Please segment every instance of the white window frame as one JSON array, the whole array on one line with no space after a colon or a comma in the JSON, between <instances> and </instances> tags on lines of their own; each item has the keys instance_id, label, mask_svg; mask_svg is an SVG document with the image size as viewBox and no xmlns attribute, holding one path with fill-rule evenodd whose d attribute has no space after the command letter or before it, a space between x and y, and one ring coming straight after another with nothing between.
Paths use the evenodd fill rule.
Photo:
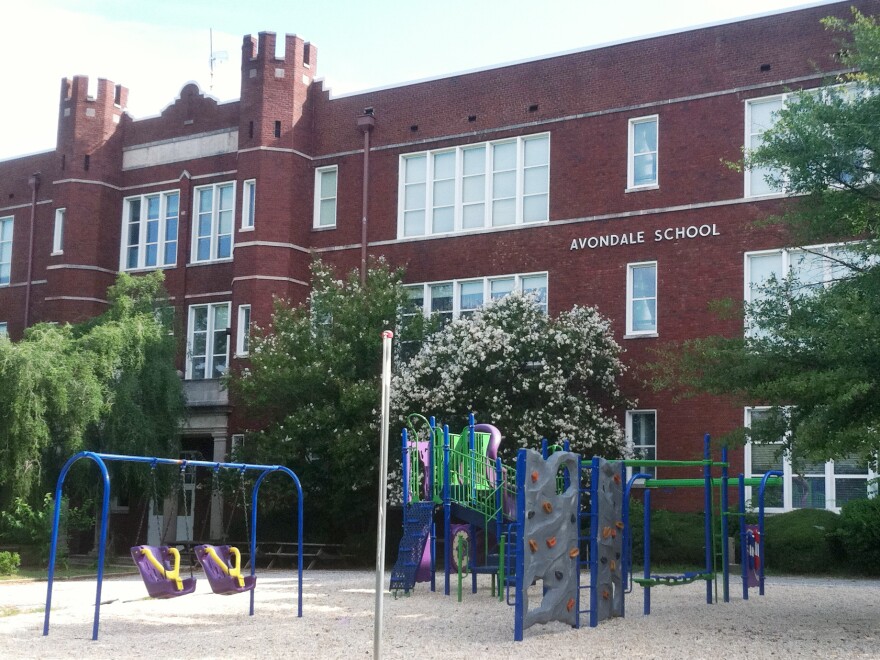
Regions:
<instances>
[{"instance_id":1,"label":"white window frame","mask_svg":"<svg viewBox=\"0 0 880 660\"><path fill-rule=\"evenodd\" d=\"M13 247L14 221L14 216L0 217L0 286L9 286L11 282L11 271ZM8 253L8 260L2 262L2 255L5 249ZM4 266L8 273L5 277L3 274ZM4 235L8 236L7 240L2 239Z\"/></svg>"},{"instance_id":2,"label":"white window frame","mask_svg":"<svg viewBox=\"0 0 880 660\"><path fill-rule=\"evenodd\" d=\"M313 228L318 229L331 229L337 227L338 201L338 165L333 165L315 169L314 192L313 221ZM321 224L321 210L322 202L329 201L332 199L334 203L333 224ZM336 175L334 188L332 196L321 197L321 193L323 176L332 172Z\"/></svg>"},{"instance_id":3,"label":"white window frame","mask_svg":"<svg viewBox=\"0 0 880 660\"><path fill-rule=\"evenodd\" d=\"M627 264L626 285L626 329L625 338L640 337L657 337L659 333L659 276L658 261L653 261L636 262ZM655 305L655 326L653 330L633 330L634 317L633 276L634 269L648 266L653 266L654 270L655 288L655 293L654 297ZM648 300L651 298L638 298L638 300Z\"/></svg>"},{"instance_id":4,"label":"white window frame","mask_svg":"<svg viewBox=\"0 0 880 660\"><path fill-rule=\"evenodd\" d=\"M180 221L180 193L178 189L132 196L124 198L121 226L120 271L127 272L172 268L176 266L179 253ZM146 261L148 229L147 207L149 199L158 199L159 206L157 219L156 264L147 266ZM131 203L138 201L140 209L138 221L138 243L129 245L131 219L130 214ZM128 267L129 248L137 248L137 265ZM177 214L168 214L168 199L177 196ZM174 261L165 261L166 247L174 242ZM168 223L172 220L177 224L172 238L166 235Z\"/></svg>"},{"instance_id":5,"label":"white window frame","mask_svg":"<svg viewBox=\"0 0 880 660\"><path fill-rule=\"evenodd\" d=\"M539 300L538 304L546 313L548 308L549 292L549 278L547 270L538 272L492 276L480 278L466 278L454 280L442 280L404 285L407 290L422 289L423 312L425 316L430 316L432 312L431 305L431 289L436 286L451 285L453 302L451 313L451 319L457 319L461 317L462 311L467 312L474 311L483 306L492 299L492 282L513 279L512 291L522 291L524 279L532 277L544 277L546 293L544 300ZM483 289L483 302L479 307L462 309L461 302L461 294L462 284L481 282Z\"/></svg>"},{"instance_id":6,"label":"white window frame","mask_svg":"<svg viewBox=\"0 0 880 660\"><path fill-rule=\"evenodd\" d=\"M227 371L229 367L229 336L228 332L230 320L231 306L230 302L218 302L194 305L189 306L187 333L187 345L186 380L209 380L214 379L213 375L216 359L221 356L214 353L213 346L213 336L220 331L226 331L226 348L224 356ZM205 377L199 378L193 378L193 361L195 357L202 357L193 355L193 340L195 332L194 321L196 309L206 308L208 312L206 332L205 363ZM226 307L227 315L227 324L225 328L216 328L216 315L218 308Z\"/></svg>"},{"instance_id":7,"label":"white window frame","mask_svg":"<svg viewBox=\"0 0 880 660\"><path fill-rule=\"evenodd\" d=\"M191 250L191 263L205 263L222 262L232 260L234 252L234 210L236 206L236 181L227 181L203 186L198 186L193 189L194 200L193 205ZM201 203L201 191L212 190L211 223L210 235L205 236L210 240L209 257L202 259L198 259L199 222L202 211L200 207ZM233 194L228 209L219 209L222 188L230 186ZM220 234L220 212L230 212L229 232ZM228 236L230 243L228 256L219 257L218 254L221 236Z\"/></svg>"},{"instance_id":8,"label":"white window frame","mask_svg":"<svg viewBox=\"0 0 880 660\"><path fill-rule=\"evenodd\" d=\"M783 507L766 507L765 511L769 513L779 513L791 511L801 507L794 507L794 481L795 473L788 453L782 453L783 489ZM836 503L836 479L843 479L862 480L862 475L835 474L834 461L829 461L825 463L822 475L824 479L825 509L838 513L842 510ZM744 473L746 478L754 477L759 478L764 474L753 474L751 470L752 466L752 442L747 442L744 448ZM763 406L754 406L744 408L744 424L747 428L751 428L751 416L753 411L765 411L771 408ZM751 508L757 510L758 506L759 488L748 486L746 490L746 497L751 503ZM876 485L871 486L871 481L877 478L877 473L869 469L864 479L869 492L869 497L877 497ZM811 473L808 477L817 478L819 474Z\"/></svg>"},{"instance_id":9,"label":"white window frame","mask_svg":"<svg viewBox=\"0 0 880 660\"><path fill-rule=\"evenodd\" d=\"M414 239L485 230L494 230L539 224L549 222L549 211L551 164L551 143L549 131L499 140L458 146L450 148L402 154L399 159L398 178L398 216L397 239ZM447 153L453 153L455 157L453 216L453 226L451 230L434 232L432 225L434 175L433 171L434 157ZM486 149L483 173L484 185L482 202L465 202L463 198L464 174L464 150ZM406 208L406 160L425 157L426 161L424 198L418 198L425 203L423 207ZM513 170L495 171L493 165L493 148L505 144L516 144L516 164ZM547 140L547 162L525 166L525 143L538 140ZM493 187L494 174L514 171L515 181L513 197L496 198ZM493 224L492 219L493 202L514 199L515 209L513 221L505 224ZM527 169L547 168L546 191L527 193L524 188ZM541 219L526 221L524 217L525 200L530 197L547 196ZM483 203L483 225L464 228L463 223L464 207ZM405 212L422 209L424 214L421 233L405 234ZM449 208L445 203L441 208Z\"/></svg>"},{"instance_id":10,"label":"white window frame","mask_svg":"<svg viewBox=\"0 0 880 660\"><path fill-rule=\"evenodd\" d=\"M61 255L63 254L63 246L64 226L66 214L66 208L57 208L54 215L53 236L52 251L50 256Z\"/></svg>"},{"instance_id":11,"label":"white window frame","mask_svg":"<svg viewBox=\"0 0 880 660\"><path fill-rule=\"evenodd\" d=\"M658 448L658 434L657 419L658 421L657 409L635 409L626 411L625 422L625 436L628 449L633 453L635 459L635 451L636 447L648 447L652 445L635 445L633 439L632 417L636 414L652 414L654 418L654 441L653 445L654 451L654 459L646 459L649 460L657 460L658 456L657 452ZM627 467L627 480L633 475L633 467ZM657 467L647 468L653 471L654 478L657 479ZM645 484L641 480L639 484Z\"/></svg>"},{"instance_id":12,"label":"white window frame","mask_svg":"<svg viewBox=\"0 0 880 660\"><path fill-rule=\"evenodd\" d=\"M627 167L627 191L649 190L659 188L659 114L628 119L628 144ZM635 156L642 155L653 153L649 151L636 154L635 149L635 127L639 124L644 124L646 123L654 123L656 135L656 148L653 152L655 176L653 181L649 183L639 184L635 184Z\"/></svg>"},{"instance_id":13,"label":"white window frame","mask_svg":"<svg viewBox=\"0 0 880 660\"><path fill-rule=\"evenodd\" d=\"M243 180L242 189L241 222L240 231L252 231L255 227L255 206L256 184L256 179Z\"/></svg>"},{"instance_id":14,"label":"white window frame","mask_svg":"<svg viewBox=\"0 0 880 660\"><path fill-rule=\"evenodd\" d=\"M237 317L236 350L236 356L243 357L249 355L250 332L251 322L251 304L243 304L238 306Z\"/></svg>"},{"instance_id":15,"label":"white window frame","mask_svg":"<svg viewBox=\"0 0 880 660\"><path fill-rule=\"evenodd\" d=\"M0 337L8 337L8 322L0 322Z\"/></svg>"},{"instance_id":16,"label":"white window frame","mask_svg":"<svg viewBox=\"0 0 880 660\"><path fill-rule=\"evenodd\" d=\"M776 101L781 101L781 107L784 108L789 94L776 94L767 96L746 99L744 113L745 118L744 135L744 143L746 150L752 149L752 140L758 134L752 132L752 109L754 105ZM787 193L784 189L758 193L752 193L752 170L748 168L744 168L744 197L749 198L770 198L783 196Z\"/></svg>"}]
</instances>

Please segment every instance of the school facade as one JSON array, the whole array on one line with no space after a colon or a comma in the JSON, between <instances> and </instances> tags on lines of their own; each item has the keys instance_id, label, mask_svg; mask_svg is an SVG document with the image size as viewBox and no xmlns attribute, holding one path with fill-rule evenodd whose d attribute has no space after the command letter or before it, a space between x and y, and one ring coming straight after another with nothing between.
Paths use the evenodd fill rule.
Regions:
<instances>
[{"instance_id":1,"label":"school facade","mask_svg":"<svg viewBox=\"0 0 880 660\"><path fill-rule=\"evenodd\" d=\"M0 162L0 330L15 339L33 322L78 322L106 309L106 290L119 272L139 273L162 268L179 319L186 319L188 351L179 358L191 413L183 434L185 450L208 460L221 460L244 423L217 380L234 361L247 358L249 324L268 324L273 297L306 301L313 254L345 270L358 268L365 257L382 255L393 265L405 266L411 294L429 312L456 317L512 290L534 291L550 315L577 305L593 305L610 318L632 373L652 358L652 350L685 338L743 333L741 323L711 314L710 301L751 296L760 280L803 262L779 229L754 222L779 210L784 194L768 187L761 172L738 172L726 165L757 144L791 89L820 87L842 71L834 55L840 47L818 21L829 14L847 18L851 3L870 14L872 3L844 1L336 97L317 78L318 48L296 36L285 36L284 56L277 58L275 33L243 38L240 100L221 104L189 83L159 116L136 120L125 112L128 89L103 78L90 96L88 79L79 75L61 82L57 146L51 151ZM684 401L648 390L631 377L625 388L640 407L621 413L631 444L648 457L689 460L700 455L704 431L719 437L761 413L707 397ZM774 511L808 506L836 509L849 498L865 496L869 474L852 463L816 465L800 476L769 447L733 451L731 473L759 474L771 467L784 468L787 483Z\"/></svg>"}]
</instances>

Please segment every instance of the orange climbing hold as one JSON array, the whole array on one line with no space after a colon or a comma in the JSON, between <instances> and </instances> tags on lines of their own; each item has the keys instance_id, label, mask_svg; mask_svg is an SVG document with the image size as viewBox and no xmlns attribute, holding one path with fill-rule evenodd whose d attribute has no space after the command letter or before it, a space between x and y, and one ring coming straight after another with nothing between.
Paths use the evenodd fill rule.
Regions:
<instances>
[{"instance_id":1,"label":"orange climbing hold","mask_svg":"<svg viewBox=\"0 0 880 660\"><path fill-rule=\"evenodd\" d=\"M607 526L603 528L602 535L603 538L606 539L612 536L612 532L613 532L612 528L608 526Z\"/></svg>"},{"instance_id":2,"label":"orange climbing hold","mask_svg":"<svg viewBox=\"0 0 880 660\"><path fill-rule=\"evenodd\" d=\"M616 561L614 560L610 560L609 565L610 570L613 572L616 570Z\"/></svg>"},{"instance_id":3,"label":"orange climbing hold","mask_svg":"<svg viewBox=\"0 0 880 660\"><path fill-rule=\"evenodd\" d=\"M574 598L570 598L567 603L566 608L569 613L574 608L575 604L575 600Z\"/></svg>"},{"instance_id":4,"label":"orange climbing hold","mask_svg":"<svg viewBox=\"0 0 880 660\"><path fill-rule=\"evenodd\" d=\"M533 471L531 474L531 479L533 483L537 482L539 477L539 475L538 471Z\"/></svg>"},{"instance_id":5,"label":"orange climbing hold","mask_svg":"<svg viewBox=\"0 0 880 660\"><path fill-rule=\"evenodd\" d=\"M579 549L575 547L576 548L572 548L569 552L569 557L572 558L576 558L579 554Z\"/></svg>"},{"instance_id":6,"label":"orange climbing hold","mask_svg":"<svg viewBox=\"0 0 880 660\"><path fill-rule=\"evenodd\" d=\"M616 473L613 478L613 480L616 484L620 484L621 482L621 475Z\"/></svg>"},{"instance_id":7,"label":"orange climbing hold","mask_svg":"<svg viewBox=\"0 0 880 660\"><path fill-rule=\"evenodd\" d=\"M553 548L556 544L556 537L554 536L555 537L551 537L546 540L546 544L548 548Z\"/></svg>"},{"instance_id":8,"label":"orange climbing hold","mask_svg":"<svg viewBox=\"0 0 880 660\"><path fill-rule=\"evenodd\" d=\"M606 600L610 597L610 592L607 590L603 590L602 593L602 598Z\"/></svg>"},{"instance_id":9,"label":"orange climbing hold","mask_svg":"<svg viewBox=\"0 0 880 660\"><path fill-rule=\"evenodd\" d=\"M537 552L538 546L537 541L531 538L528 542L530 550L533 553Z\"/></svg>"},{"instance_id":10,"label":"orange climbing hold","mask_svg":"<svg viewBox=\"0 0 880 660\"><path fill-rule=\"evenodd\" d=\"M543 510L547 513L551 513L553 509L552 504L548 501L549 502L544 502L542 506Z\"/></svg>"},{"instance_id":11,"label":"orange climbing hold","mask_svg":"<svg viewBox=\"0 0 880 660\"><path fill-rule=\"evenodd\" d=\"M624 530L624 524L622 521L618 521L615 523L617 528L622 530L623 528Z\"/></svg>"}]
</instances>

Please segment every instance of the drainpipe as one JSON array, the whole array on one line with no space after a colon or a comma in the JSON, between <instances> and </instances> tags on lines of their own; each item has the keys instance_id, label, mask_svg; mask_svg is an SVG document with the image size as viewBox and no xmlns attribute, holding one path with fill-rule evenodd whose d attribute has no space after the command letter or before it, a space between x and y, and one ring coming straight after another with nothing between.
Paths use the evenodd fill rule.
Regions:
<instances>
[{"instance_id":1,"label":"drainpipe","mask_svg":"<svg viewBox=\"0 0 880 660\"><path fill-rule=\"evenodd\" d=\"M363 116L357 118L357 125L364 135L363 191L362 196L362 221L361 244L360 283L362 288L366 286L367 263L367 237L368 213L369 167L370 134L376 124L372 108L366 108Z\"/></svg>"},{"instance_id":2,"label":"drainpipe","mask_svg":"<svg viewBox=\"0 0 880 660\"><path fill-rule=\"evenodd\" d=\"M32 174L29 178L29 184L32 188L32 197L30 221L30 227L26 283L24 311L24 330L29 326L30 312L30 303L32 283L33 257L37 196L41 181L41 174L39 172Z\"/></svg>"}]
</instances>

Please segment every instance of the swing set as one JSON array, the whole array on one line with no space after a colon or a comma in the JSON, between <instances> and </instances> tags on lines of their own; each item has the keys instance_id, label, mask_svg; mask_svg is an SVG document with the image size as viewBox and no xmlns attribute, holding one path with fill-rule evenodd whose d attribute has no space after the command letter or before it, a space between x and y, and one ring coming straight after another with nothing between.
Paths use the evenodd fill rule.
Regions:
<instances>
[{"instance_id":1,"label":"swing set","mask_svg":"<svg viewBox=\"0 0 880 660\"><path fill-rule=\"evenodd\" d=\"M238 548L226 545L217 546L206 544L196 546L195 552L213 592L224 595L249 591L250 595L249 615L254 615L255 561L256 554L257 503L260 486L268 474L282 472L292 477L297 493L297 519L298 617L302 617L303 523L303 495L300 480L294 472L285 466L231 463L109 454L85 451L72 456L65 464L57 481L49 559L47 591L43 635L48 635L58 538L63 484L72 465L82 458L93 460L99 467L103 481L103 492L98 550L97 581L92 639L97 641L99 628L101 597L109 516L110 482L107 462L147 463L151 466L153 481L153 499L158 504L155 483L155 468L160 465L173 465L179 467L181 486L183 491L183 473L189 468L212 468L215 485L220 469L239 470L242 497L244 498L244 474L248 471L259 472L252 489L251 506L253 517L249 538L251 563L250 576L241 575L241 554ZM180 553L176 547L141 545L132 548L131 553L150 596L156 598L172 598L192 593L196 587L196 581L192 574L187 578L180 578ZM189 514L186 493L184 493L185 520ZM247 511L245 502L245 521L247 527Z\"/></svg>"}]
</instances>

